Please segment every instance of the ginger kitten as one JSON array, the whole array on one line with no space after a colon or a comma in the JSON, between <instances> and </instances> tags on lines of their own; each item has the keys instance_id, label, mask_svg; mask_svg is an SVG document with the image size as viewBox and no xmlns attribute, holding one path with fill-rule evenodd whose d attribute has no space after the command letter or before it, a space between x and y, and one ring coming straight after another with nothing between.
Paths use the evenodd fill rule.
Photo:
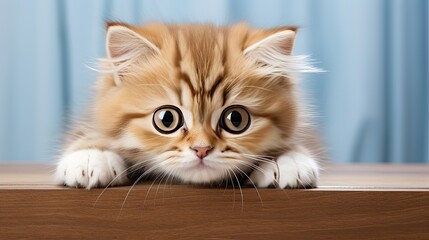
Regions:
<instances>
[{"instance_id":1,"label":"ginger kitten","mask_svg":"<svg viewBox=\"0 0 429 240\"><path fill-rule=\"evenodd\" d=\"M143 171L139 176L166 177L187 183L213 183L237 179L244 176L252 183L259 187L275 186L281 188L315 187L317 182L319 170L315 152L310 143L314 140L303 104L297 97L295 73L315 71L308 64L305 57L291 55L296 32L295 27L283 27L272 29L253 29L244 24L239 24L228 27L217 27L210 25L177 25L149 24L141 27L118 23L108 23L106 40L107 58L102 61L102 75L96 85L96 97L87 118L75 124L58 165L56 175L57 182L72 187L102 187L129 183L126 172Z\"/></svg>"}]
</instances>

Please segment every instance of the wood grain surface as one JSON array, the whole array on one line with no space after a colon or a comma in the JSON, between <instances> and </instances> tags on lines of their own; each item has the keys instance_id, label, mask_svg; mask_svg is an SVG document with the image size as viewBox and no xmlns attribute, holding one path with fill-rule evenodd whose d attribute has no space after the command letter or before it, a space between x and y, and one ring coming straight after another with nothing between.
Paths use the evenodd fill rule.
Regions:
<instances>
[{"instance_id":1,"label":"wood grain surface","mask_svg":"<svg viewBox=\"0 0 429 240\"><path fill-rule=\"evenodd\" d=\"M334 165L326 167L318 189L296 190L259 189L260 199L254 188L245 188L241 192L237 189L191 187L182 185L171 185L143 183L131 190L128 186L107 189L102 195L103 189L86 190L82 189L69 189L52 185L49 172L52 167L39 165L0 165L0 239L256 239L429 239L429 165Z\"/></svg>"}]
</instances>

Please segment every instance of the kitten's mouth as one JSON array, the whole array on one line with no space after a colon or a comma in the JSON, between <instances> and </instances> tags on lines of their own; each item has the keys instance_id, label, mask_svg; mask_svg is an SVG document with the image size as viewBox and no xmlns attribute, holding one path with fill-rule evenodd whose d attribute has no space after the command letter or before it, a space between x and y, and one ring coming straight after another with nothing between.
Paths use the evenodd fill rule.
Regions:
<instances>
[{"instance_id":1,"label":"kitten's mouth","mask_svg":"<svg viewBox=\"0 0 429 240\"><path fill-rule=\"evenodd\" d=\"M186 182L199 184L203 183L207 183L221 180L223 177L223 172L222 165L219 165L215 158L205 159L202 160L198 158L191 158L189 162L185 163L185 164L181 170L177 172L177 176L181 179Z\"/></svg>"},{"instance_id":2,"label":"kitten's mouth","mask_svg":"<svg viewBox=\"0 0 429 240\"><path fill-rule=\"evenodd\" d=\"M204 159L199 159L198 162L195 167L198 168L205 168L209 166L205 163Z\"/></svg>"},{"instance_id":3,"label":"kitten's mouth","mask_svg":"<svg viewBox=\"0 0 429 240\"><path fill-rule=\"evenodd\" d=\"M192 167L192 168L197 169L203 169L212 168L212 167L208 165L206 160L204 159L197 159L196 161L197 163L193 166Z\"/></svg>"}]
</instances>

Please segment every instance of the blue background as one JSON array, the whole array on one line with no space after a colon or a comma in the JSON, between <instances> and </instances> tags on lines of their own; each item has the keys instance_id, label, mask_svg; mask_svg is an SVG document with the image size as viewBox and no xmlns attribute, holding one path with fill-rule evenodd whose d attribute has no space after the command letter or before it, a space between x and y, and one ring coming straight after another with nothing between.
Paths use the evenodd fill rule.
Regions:
<instances>
[{"instance_id":1,"label":"blue background","mask_svg":"<svg viewBox=\"0 0 429 240\"><path fill-rule=\"evenodd\" d=\"M425 0L326 0L322 1L300 0L279 1L275 0L229 1L225 0L191 1L83 0L40 0L36 1L16 0L0 0L0 161L41 162L52 161L70 115L76 114L86 107L91 95L90 87L98 75L85 65L93 65L96 58L104 56L104 20L109 19L139 24L151 21L178 22L211 22L217 24L225 24L244 21L255 27L272 27L284 25L301 25L296 45L295 54L309 54L326 73L306 75L302 84L318 110L318 120L331 157L335 162L429 162L428 138L429 134L428 63L429 3Z\"/></svg>"}]
</instances>

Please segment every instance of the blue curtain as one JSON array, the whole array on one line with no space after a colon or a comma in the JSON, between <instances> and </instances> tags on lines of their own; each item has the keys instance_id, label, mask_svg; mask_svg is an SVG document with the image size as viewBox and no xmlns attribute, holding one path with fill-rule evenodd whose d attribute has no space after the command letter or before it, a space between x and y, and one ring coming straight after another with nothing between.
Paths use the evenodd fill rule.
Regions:
<instances>
[{"instance_id":1,"label":"blue curtain","mask_svg":"<svg viewBox=\"0 0 429 240\"><path fill-rule=\"evenodd\" d=\"M315 1L307 0L242 0L238 1L216 0L205 1L161 0L156 1L120 0L67 0L63 1L53 0L27 1L23 0L0 0L0 161L52 161L69 118L86 107L91 95L90 87L98 75L85 67L104 55L104 21L108 19L140 24L151 21L176 22L208 22L223 24L245 21L256 27L271 27L283 25L296 25L301 26L296 45L295 53L311 54L317 66L324 69L326 73L306 75L302 83L318 113L318 120L331 158L337 162L429 162L428 138L429 134L428 63L429 3L425 0L354 0L350 1L334 0Z\"/></svg>"}]
</instances>

